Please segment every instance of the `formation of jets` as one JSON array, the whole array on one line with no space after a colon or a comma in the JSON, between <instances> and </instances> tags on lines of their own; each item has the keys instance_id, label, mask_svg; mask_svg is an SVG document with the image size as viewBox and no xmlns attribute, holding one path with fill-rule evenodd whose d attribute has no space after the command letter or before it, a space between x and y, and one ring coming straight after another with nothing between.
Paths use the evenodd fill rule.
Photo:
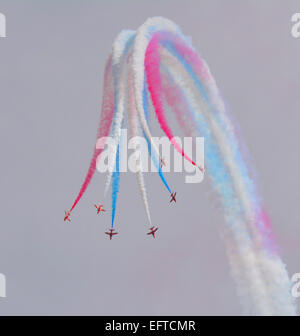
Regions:
<instances>
[{"instance_id":1,"label":"formation of jets","mask_svg":"<svg viewBox=\"0 0 300 336\"><path fill-rule=\"evenodd\" d=\"M155 234L159 228L154 226L149 229L150 231L146 234L148 235L152 235L154 239L155 238ZM110 241L111 240L113 236L118 234L118 232L113 232L116 231L112 228L108 230L110 231L105 232L109 237ZM96 205L98 204L94 204L94 205L97 210L97 214L102 213L100 212L105 212L105 209L104 209L102 204ZM71 212L69 211L65 211L65 214L64 221L68 220L69 222L71 221L69 217L70 217ZM172 201L177 202L176 200L176 196L177 192L172 192L170 196L171 196L170 204ZM164 159L161 159L161 163L162 165L165 164L163 160Z\"/></svg>"}]
</instances>

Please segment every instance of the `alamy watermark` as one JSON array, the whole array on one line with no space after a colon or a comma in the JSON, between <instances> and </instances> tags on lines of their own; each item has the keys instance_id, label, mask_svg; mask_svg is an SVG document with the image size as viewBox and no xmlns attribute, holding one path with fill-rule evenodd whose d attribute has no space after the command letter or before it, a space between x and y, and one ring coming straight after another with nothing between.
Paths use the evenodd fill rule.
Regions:
<instances>
[{"instance_id":1,"label":"alamy watermark","mask_svg":"<svg viewBox=\"0 0 300 336\"><path fill-rule=\"evenodd\" d=\"M300 36L300 13L294 13L291 18L291 22L293 23L291 30L291 35L295 38L299 38Z\"/></svg>"},{"instance_id":2,"label":"alamy watermark","mask_svg":"<svg viewBox=\"0 0 300 336\"><path fill-rule=\"evenodd\" d=\"M185 180L186 183L199 183L203 180L204 160L204 137L174 137L171 141L166 137L152 137L154 144L154 148L145 137L139 136L132 137L128 139L126 129L122 129L120 135L120 142L119 147L115 142L114 138L110 137L99 138L96 144L96 148L102 152L97 159L97 170L102 173L109 171L113 173L116 169L114 158L119 150L119 172L131 172L135 173L139 171L146 172L171 172L186 173ZM182 148L183 151L191 160L184 158L178 147ZM174 149L173 143L179 150Z\"/></svg>"},{"instance_id":3,"label":"alamy watermark","mask_svg":"<svg viewBox=\"0 0 300 336\"><path fill-rule=\"evenodd\" d=\"M300 273L295 273L292 277L293 286L292 287L292 296L295 298L299 298L300 296Z\"/></svg>"},{"instance_id":4,"label":"alamy watermark","mask_svg":"<svg viewBox=\"0 0 300 336\"><path fill-rule=\"evenodd\" d=\"M0 273L0 298L5 298L6 296L6 278L4 274Z\"/></svg>"},{"instance_id":5,"label":"alamy watermark","mask_svg":"<svg viewBox=\"0 0 300 336\"><path fill-rule=\"evenodd\" d=\"M4 14L0 12L0 38L2 37L6 37L6 18Z\"/></svg>"}]
</instances>

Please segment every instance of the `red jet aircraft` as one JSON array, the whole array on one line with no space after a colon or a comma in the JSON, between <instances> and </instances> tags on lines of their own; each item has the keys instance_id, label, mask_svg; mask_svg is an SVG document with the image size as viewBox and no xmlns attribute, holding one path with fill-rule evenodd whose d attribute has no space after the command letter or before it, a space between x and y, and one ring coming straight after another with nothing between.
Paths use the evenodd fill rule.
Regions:
<instances>
[{"instance_id":1,"label":"red jet aircraft","mask_svg":"<svg viewBox=\"0 0 300 336\"><path fill-rule=\"evenodd\" d=\"M95 203L94 207L95 206L97 210L97 214L98 214L102 211L105 212L105 209L103 209L103 205L101 205L101 204L97 206Z\"/></svg>"},{"instance_id":2,"label":"red jet aircraft","mask_svg":"<svg viewBox=\"0 0 300 336\"><path fill-rule=\"evenodd\" d=\"M69 220L67 221L71 221L69 217L71 213L69 212L71 211L65 211L65 214L64 221Z\"/></svg>"},{"instance_id":3,"label":"red jet aircraft","mask_svg":"<svg viewBox=\"0 0 300 336\"><path fill-rule=\"evenodd\" d=\"M151 235L152 233L153 237L154 238L155 238L155 234L158 229L158 228L157 226L154 230L154 227L151 227L150 230L151 231L147 233L147 235Z\"/></svg>"},{"instance_id":4,"label":"red jet aircraft","mask_svg":"<svg viewBox=\"0 0 300 336\"><path fill-rule=\"evenodd\" d=\"M172 201L177 202L176 200L176 196L177 192L173 192L172 194L171 192L171 197L170 204Z\"/></svg>"},{"instance_id":5,"label":"red jet aircraft","mask_svg":"<svg viewBox=\"0 0 300 336\"><path fill-rule=\"evenodd\" d=\"M114 229L110 229L109 232L105 232L105 234L109 235L110 239L111 240L113 236L114 235L118 234L118 232L114 232L113 233Z\"/></svg>"}]
</instances>

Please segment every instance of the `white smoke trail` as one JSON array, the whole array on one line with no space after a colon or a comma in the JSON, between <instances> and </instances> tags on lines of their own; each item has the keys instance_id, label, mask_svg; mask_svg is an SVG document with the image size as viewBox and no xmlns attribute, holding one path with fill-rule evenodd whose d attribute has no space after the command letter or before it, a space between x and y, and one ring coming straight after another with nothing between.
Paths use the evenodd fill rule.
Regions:
<instances>
[{"instance_id":1,"label":"white smoke trail","mask_svg":"<svg viewBox=\"0 0 300 336\"><path fill-rule=\"evenodd\" d=\"M254 251L251 246L251 242L246 225L244 220L235 215L234 217L227 214L227 220L228 226L231 233L231 238L230 240L228 231L224 237L228 255L232 269L232 273L239 289L239 294L244 303L244 307L248 307L255 306L257 311L261 314L267 315L271 315L271 309L266 302L268 302L264 289L265 285L259 268L257 264ZM168 69L171 74L173 79L177 86L183 89L193 110L202 112L206 105L202 106L199 106L199 99L193 95L193 91L194 85L190 79L183 71L168 59L164 64L172 64ZM236 254L231 253L232 251L229 241L234 244ZM255 301L249 305L249 298L251 298ZM234 202L238 202L235 198ZM236 224L231 224L236 221Z\"/></svg>"},{"instance_id":2,"label":"white smoke trail","mask_svg":"<svg viewBox=\"0 0 300 336\"><path fill-rule=\"evenodd\" d=\"M179 33L178 27L170 21L166 19L160 18L150 18L137 30L135 40L133 46L133 51L132 66L134 78L135 95L136 107L139 117L141 125L145 134L154 150L158 158L160 158L160 154L156 144L153 140L144 114L143 103L143 99L144 73L144 67L145 55L149 40L151 36L155 31L164 30L169 30L173 32Z\"/></svg>"},{"instance_id":3,"label":"white smoke trail","mask_svg":"<svg viewBox=\"0 0 300 336\"><path fill-rule=\"evenodd\" d=\"M125 87L126 81L126 68L124 65L127 55L127 50L130 46L129 47L130 42L135 35L135 32L131 30L123 30L116 39L113 44L112 53L112 57L113 75L115 90L115 105L116 103L112 129L112 136L113 140L111 146L111 152L110 154L108 172L104 192L104 197L106 197L111 181L113 170L115 166L117 147L119 143L121 134L121 128L124 116L125 103L126 93Z\"/></svg>"},{"instance_id":4,"label":"white smoke trail","mask_svg":"<svg viewBox=\"0 0 300 336\"><path fill-rule=\"evenodd\" d=\"M167 68L176 84L182 91L192 111L197 124L205 123L209 132L220 153L225 170L230 176L228 200L223 194L219 182L215 183L215 188L223 198L226 224L222 229L226 248L233 275L238 287L238 292L247 313L263 315L295 315L296 311L290 290L290 281L285 266L278 255L272 251L268 251L264 234L259 226L263 221L258 223L257 214L261 209L261 203L256 194L254 182L249 178L247 169L243 162L240 158L238 140L235 135L233 126L226 113L224 104L215 82L205 62L204 67L205 71L197 74L203 86L205 94L178 59L171 52L161 47L162 62ZM116 105L112 131L114 143L111 153L110 167L105 187L106 194L110 184L113 169L115 162L116 151L120 138L121 127L124 115L126 75L125 61L128 55L130 45L129 41L133 42L132 49L132 58L128 58L129 69L128 73L129 97L129 120L131 133L137 140L138 130L138 118L145 135L156 153L157 157L160 157L158 149L152 138L144 113L143 98L143 93L145 74L145 57L148 43L156 32L167 32L175 34L187 45L192 48L190 41L185 38L178 27L169 20L162 18L150 18L135 32L122 32L116 40L113 49L113 72L116 96L115 103ZM135 149L137 164L137 179L148 219L151 226L151 219L141 164L139 143L135 142ZM197 136L197 132L193 128L193 133ZM211 176L213 182L215 177Z\"/></svg>"},{"instance_id":5,"label":"white smoke trail","mask_svg":"<svg viewBox=\"0 0 300 336\"><path fill-rule=\"evenodd\" d=\"M236 241L237 246L240 246L245 263L232 262L234 256L229 253L232 266L245 267L252 265L253 271L249 275L250 283L256 284L252 293L256 299L259 307L264 308L259 310L260 313L266 315L277 315L282 314L295 315L295 308L290 293L290 282L284 265L279 257L275 255L270 258L266 251L262 251L259 247L261 243L261 234L256 228L254 224L255 202L250 201L250 195L240 170L236 163L233 150L227 140L230 132L230 124L225 133L216 120L214 115L209 110L208 106L198 94L192 79L188 75L181 64L178 63L172 55L163 49L162 56L166 65L168 65L168 69L177 85L184 91L190 103L195 111L200 110L210 122L210 126L220 148L224 160L230 171L237 195L242 204L245 214L243 224L238 226L240 231L242 226L248 241L250 239L247 227L250 229L254 237L253 247L246 251L243 244L242 235ZM214 104L219 108L223 106L223 102L219 102L219 93L216 97L217 90L213 87L211 91L215 94L213 98ZM223 112L222 119L222 123L228 126L229 122L224 111L220 110ZM245 282L241 279L241 275L235 267L232 274L239 274L238 282ZM283 280L279 281L274 280L275 274ZM251 287L238 285L245 289ZM266 310L264 307L270 307ZM231 248L227 248L229 252Z\"/></svg>"},{"instance_id":6,"label":"white smoke trail","mask_svg":"<svg viewBox=\"0 0 300 336\"><path fill-rule=\"evenodd\" d=\"M134 94L133 77L131 68L129 70L128 82L129 102L129 121L131 136L134 146L134 150L136 166L136 171L138 183L142 198L144 206L150 226L151 228L152 224L149 207L148 203L146 189L143 175L142 171L141 152L141 145L139 142L140 137L138 137L138 121L135 101ZM131 57L128 58L131 59Z\"/></svg>"}]
</instances>

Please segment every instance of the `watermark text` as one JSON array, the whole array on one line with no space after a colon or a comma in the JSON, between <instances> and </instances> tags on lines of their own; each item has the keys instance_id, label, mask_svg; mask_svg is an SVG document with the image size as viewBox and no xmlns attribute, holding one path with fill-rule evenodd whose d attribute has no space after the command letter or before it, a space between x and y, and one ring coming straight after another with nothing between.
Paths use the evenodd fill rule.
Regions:
<instances>
[{"instance_id":1,"label":"watermark text","mask_svg":"<svg viewBox=\"0 0 300 336\"><path fill-rule=\"evenodd\" d=\"M300 13L294 13L291 18L291 22L293 23L291 30L291 35L295 38L299 38L300 36Z\"/></svg>"},{"instance_id":2,"label":"watermark text","mask_svg":"<svg viewBox=\"0 0 300 336\"><path fill-rule=\"evenodd\" d=\"M292 277L292 284L293 282L292 291L292 296L295 298L299 298L300 296L300 273L295 273Z\"/></svg>"},{"instance_id":3,"label":"watermark text","mask_svg":"<svg viewBox=\"0 0 300 336\"><path fill-rule=\"evenodd\" d=\"M166 173L171 172L186 173L185 180L186 183L198 183L202 182L204 174L204 138L200 137L173 137L171 140L165 136L161 137L152 137L151 141L144 136L135 136L128 139L126 129L122 129L120 134L119 141L112 137L107 137L99 138L96 144L96 148L100 151L97 161L97 170L101 173L109 172L111 173L116 171L116 157L118 157L119 172L153 172Z\"/></svg>"}]
</instances>

